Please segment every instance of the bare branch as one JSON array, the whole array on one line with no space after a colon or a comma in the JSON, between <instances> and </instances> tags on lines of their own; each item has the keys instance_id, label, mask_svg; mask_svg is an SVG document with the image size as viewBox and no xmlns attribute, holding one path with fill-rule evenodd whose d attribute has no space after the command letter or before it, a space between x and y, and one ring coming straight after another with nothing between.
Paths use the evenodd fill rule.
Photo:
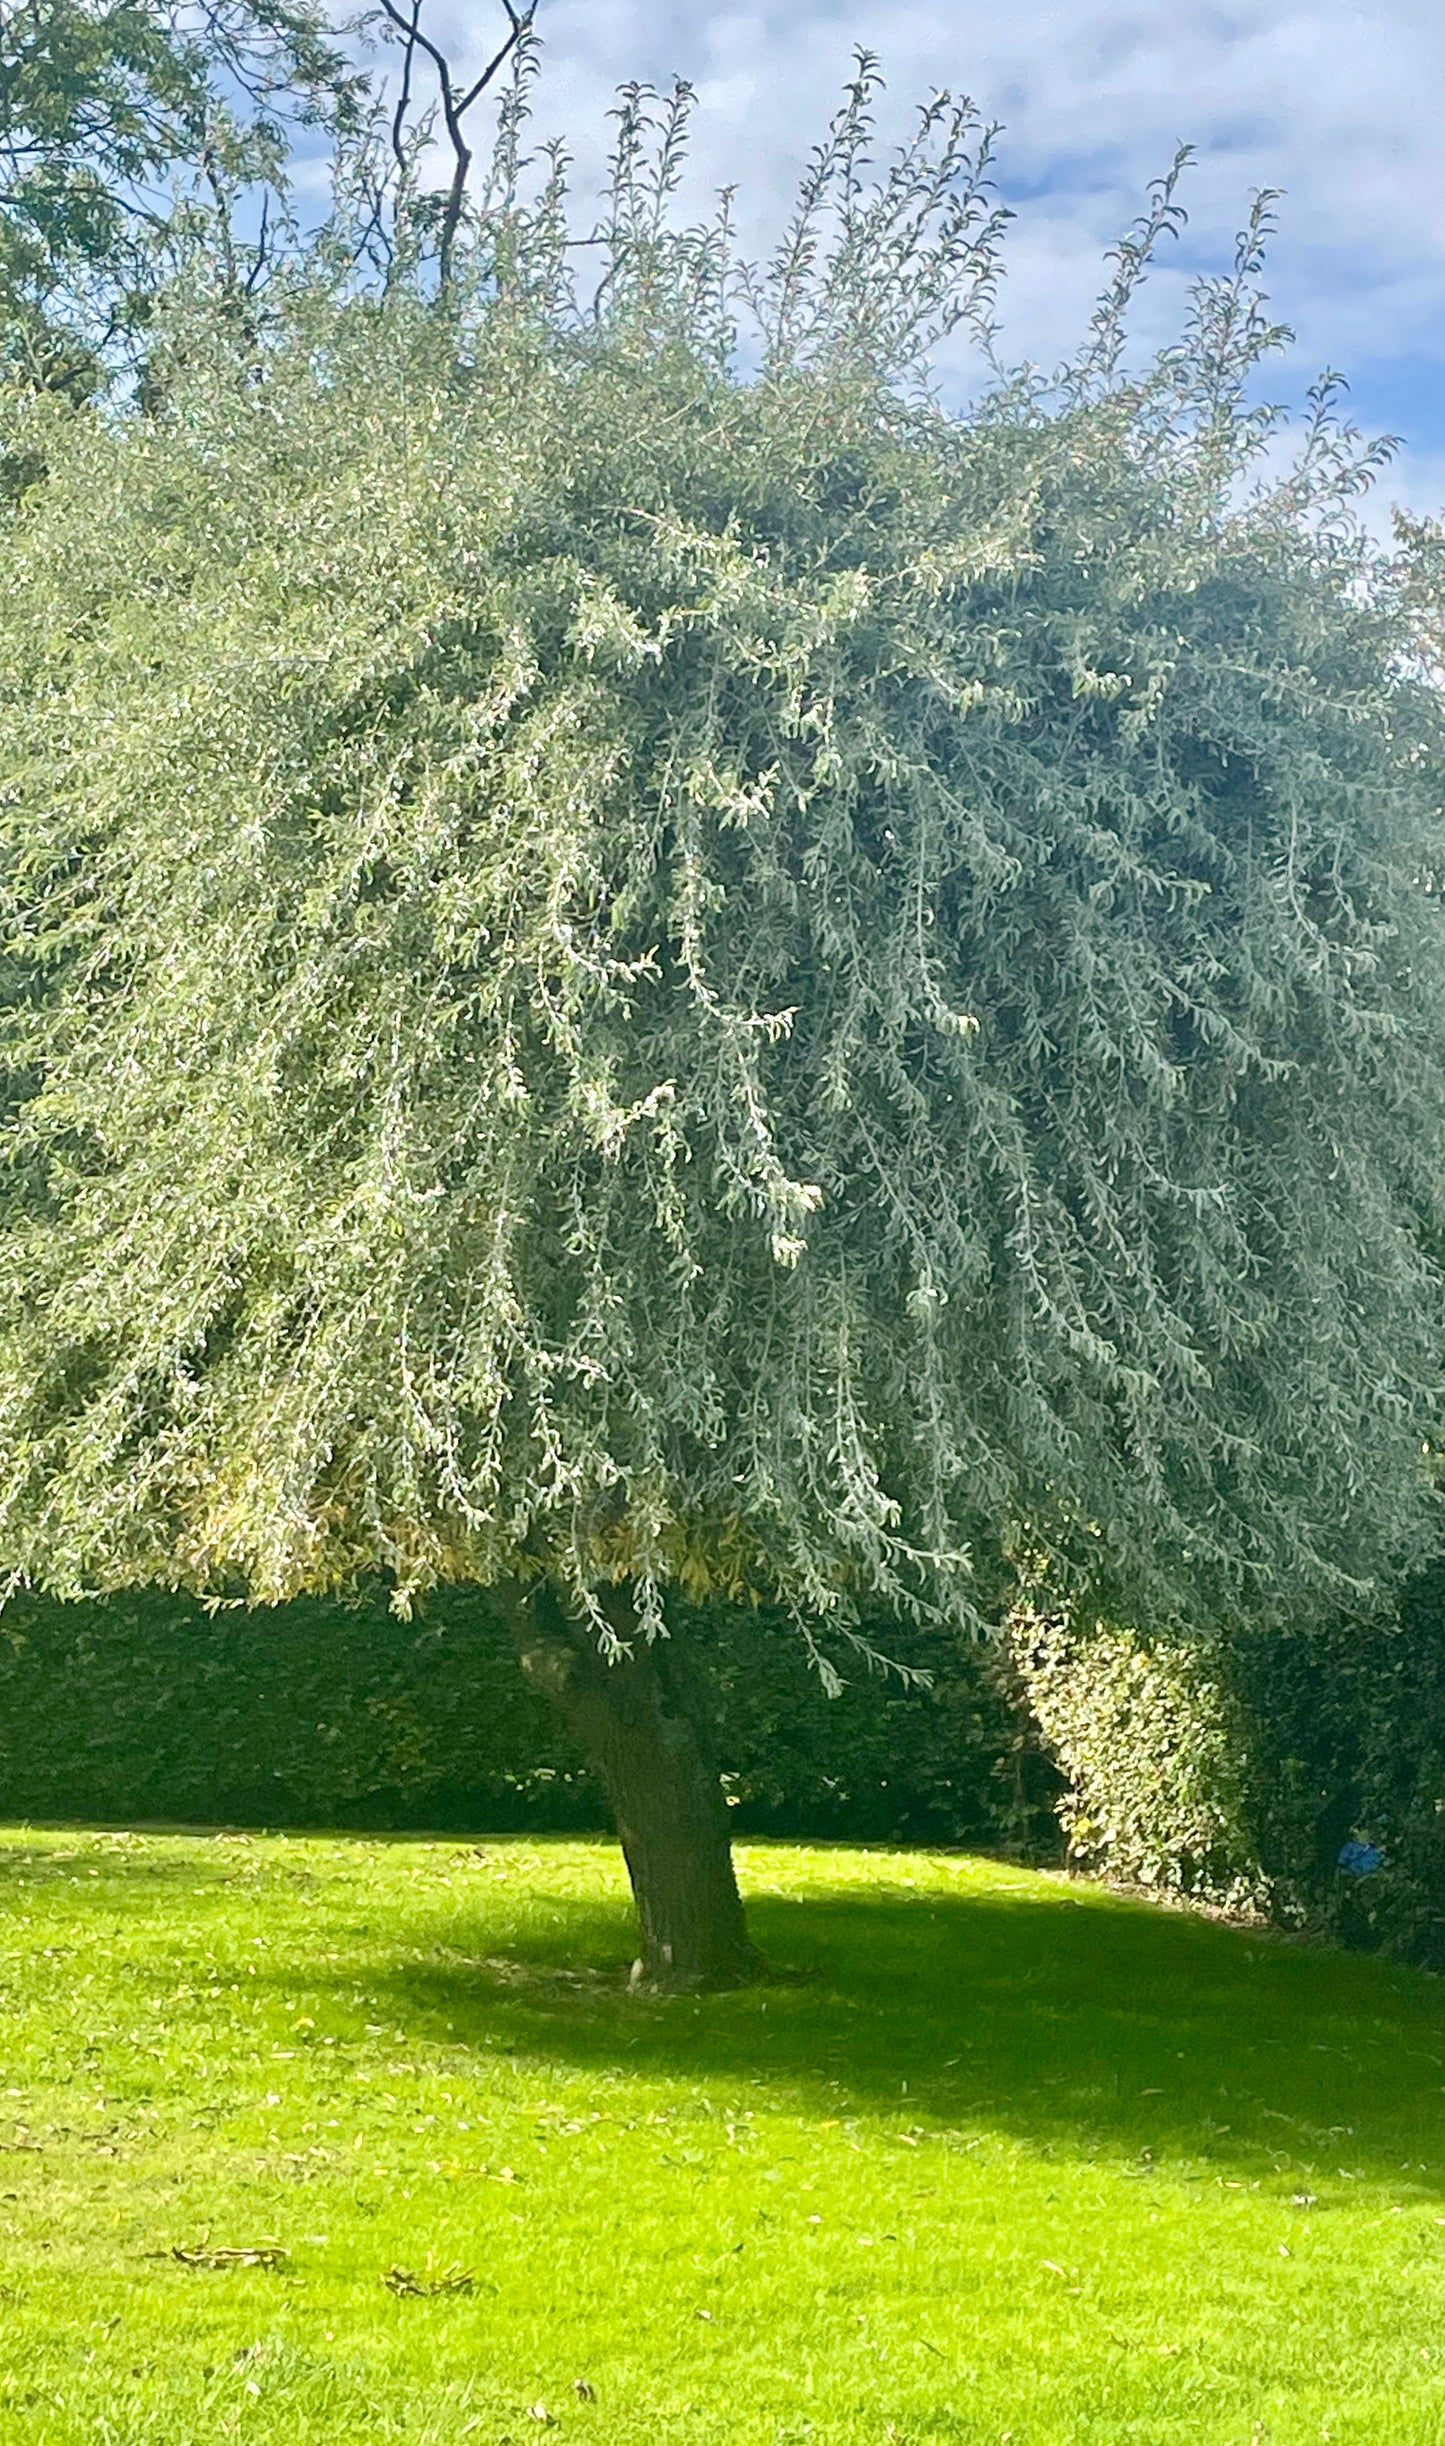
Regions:
<instances>
[{"instance_id":1,"label":"bare branch","mask_svg":"<svg viewBox=\"0 0 1445 2446\"><path fill-rule=\"evenodd\" d=\"M248 297L252 296L270 268L271 259L270 192L262 191L259 227L251 267L243 285L243 293Z\"/></svg>"},{"instance_id":2,"label":"bare branch","mask_svg":"<svg viewBox=\"0 0 1445 2446\"><path fill-rule=\"evenodd\" d=\"M399 93L391 128L391 143L399 177L403 182L407 178L409 166L405 140L407 117L410 109L412 77L417 45L421 0L414 0L410 26L406 31Z\"/></svg>"},{"instance_id":3,"label":"bare branch","mask_svg":"<svg viewBox=\"0 0 1445 2446\"><path fill-rule=\"evenodd\" d=\"M532 26L537 0L520 11L511 0L502 0L509 26L506 38L480 74L464 92L457 92L448 55L420 28L422 0L413 0L409 16L394 0L381 0L382 13L400 31L404 41L403 99L393 124L393 147L401 164L405 109L409 102L412 65L418 50L430 60L437 78L443 119L454 158L438 242L438 275L441 295L450 287L454 249L465 203L466 186L473 158L463 125L466 114L491 85Z\"/></svg>"}]
</instances>

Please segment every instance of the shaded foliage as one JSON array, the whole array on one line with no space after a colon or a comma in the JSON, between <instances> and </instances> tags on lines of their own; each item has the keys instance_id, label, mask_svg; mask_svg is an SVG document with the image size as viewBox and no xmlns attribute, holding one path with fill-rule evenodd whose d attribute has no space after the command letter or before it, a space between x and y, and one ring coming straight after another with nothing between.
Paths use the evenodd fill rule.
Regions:
<instances>
[{"instance_id":1,"label":"shaded foliage","mask_svg":"<svg viewBox=\"0 0 1445 2446\"><path fill-rule=\"evenodd\" d=\"M352 1606L305 1598L273 1613L207 1612L188 1600L135 1591L83 1608L30 1597L8 1609L0 1642L0 1813L12 1816L476 1829L597 1827L607 1822L602 1792L555 1714L519 1676L509 1625L477 1591L440 1590L413 1623L399 1622L380 1593ZM990 1651L937 1635L921 1644L932 1689L859 1681L831 1700L778 1623L747 1610L690 1616L680 1626L706 1679L735 1825L743 1831L1052 1849L1052 1775Z\"/></svg>"}]
</instances>

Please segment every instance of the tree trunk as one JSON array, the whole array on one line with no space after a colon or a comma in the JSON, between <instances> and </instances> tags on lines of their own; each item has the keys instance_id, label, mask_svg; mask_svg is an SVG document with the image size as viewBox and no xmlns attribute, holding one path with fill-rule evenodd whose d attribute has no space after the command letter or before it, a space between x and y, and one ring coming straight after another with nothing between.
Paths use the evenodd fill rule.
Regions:
<instances>
[{"instance_id":1,"label":"tree trunk","mask_svg":"<svg viewBox=\"0 0 1445 2446\"><path fill-rule=\"evenodd\" d=\"M633 1971L633 1984L678 1989L742 1985L759 1971L734 1873L727 1807L708 1734L706 1706L687 1658L672 1638L650 1643L640 1629L630 1593L623 1586L603 1591L604 1610L628 1652L611 1662L600 1652L591 1628L570 1619L546 1585L531 1591L513 1610L520 1660L528 1680L552 1701L602 1780L626 1860L641 1929L642 1951Z\"/></svg>"}]
</instances>

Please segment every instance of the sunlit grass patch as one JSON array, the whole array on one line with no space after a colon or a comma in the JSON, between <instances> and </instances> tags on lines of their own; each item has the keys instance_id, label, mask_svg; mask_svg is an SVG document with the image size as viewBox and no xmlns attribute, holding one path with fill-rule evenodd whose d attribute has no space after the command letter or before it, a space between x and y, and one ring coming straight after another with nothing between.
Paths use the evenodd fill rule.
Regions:
<instances>
[{"instance_id":1,"label":"sunlit grass patch","mask_svg":"<svg viewBox=\"0 0 1445 2446\"><path fill-rule=\"evenodd\" d=\"M734 1996L644 2001L622 1988L631 1929L618 1859L609 1845L10 1833L0 1840L4 2041L0 2104L0 2437L108 2446L523 2440L548 2430L610 2446L958 2441L958 2446L1164 2446L1434 2446L1445 2437L1445 1993L1427 1979L1128 1904L1085 1886L962 1858L756 1845L741 1855L758 1938L796 1976Z\"/></svg>"}]
</instances>

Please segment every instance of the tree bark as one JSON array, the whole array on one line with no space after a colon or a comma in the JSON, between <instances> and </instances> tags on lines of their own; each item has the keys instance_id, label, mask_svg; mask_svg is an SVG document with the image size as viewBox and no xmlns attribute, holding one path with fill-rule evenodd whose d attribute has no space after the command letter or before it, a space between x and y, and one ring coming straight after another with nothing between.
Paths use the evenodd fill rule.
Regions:
<instances>
[{"instance_id":1,"label":"tree bark","mask_svg":"<svg viewBox=\"0 0 1445 2446\"><path fill-rule=\"evenodd\" d=\"M529 1681L555 1705L602 1781L626 1861L640 1925L642 1946L632 1984L671 1989L735 1986L755 1978L761 1965L749 1937L733 1867L728 1811L709 1735L705 1700L686 1654L672 1638L649 1643L639 1625L630 1592L621 1586L603 1592L604 1609L626 1651L612 1661L602 1654L590 1627L570 1619L546 1584L530 1591L512 1611L522 1667Z\"/></svg>"}]
</instances>

